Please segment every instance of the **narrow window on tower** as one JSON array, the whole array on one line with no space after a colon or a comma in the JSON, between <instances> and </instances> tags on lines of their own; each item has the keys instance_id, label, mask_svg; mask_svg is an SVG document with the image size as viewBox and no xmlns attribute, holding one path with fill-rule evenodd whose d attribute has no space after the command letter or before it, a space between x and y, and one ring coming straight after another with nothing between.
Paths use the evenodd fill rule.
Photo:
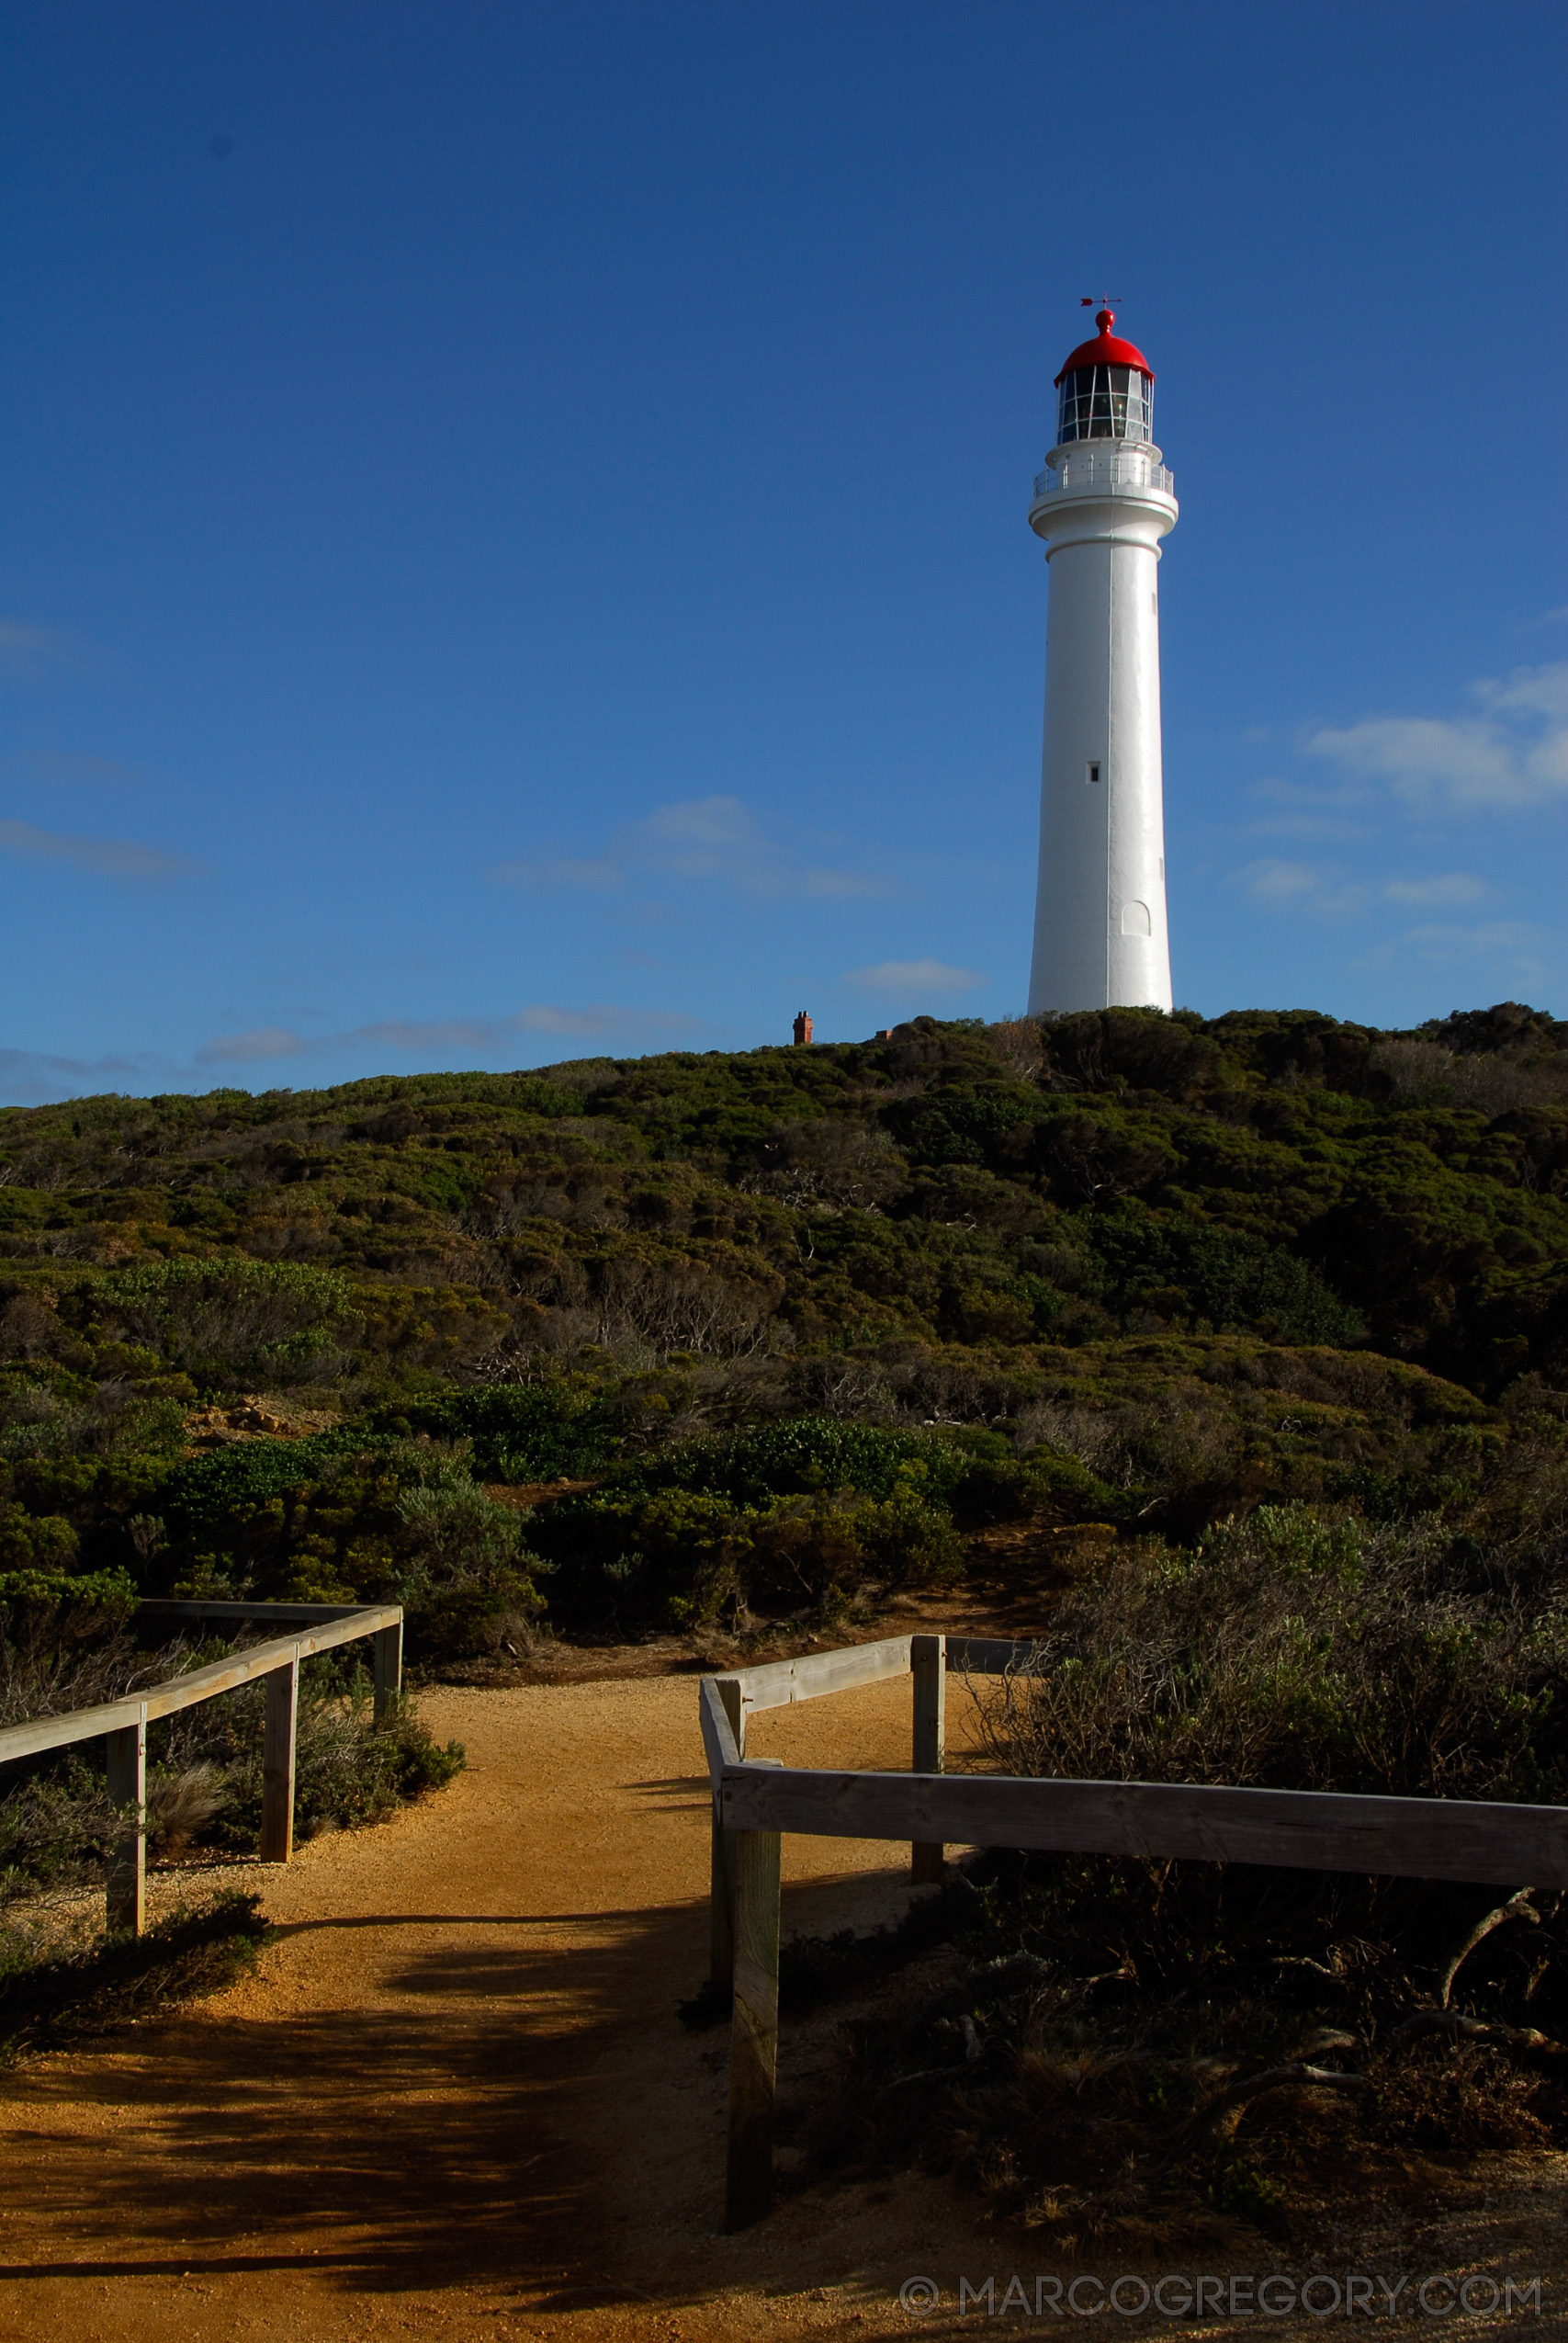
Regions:
<instances>
[{"instance_id":1,"label":"narrow window on tower","mask_svg":"<svg viewBox=\"0 0 1568 2343\"><path fill-rule=\"evenodd\" d=\"M1100 783L1101 775L1101 769L1100 761L1091 761L1087 764L1086 775L1089 784L1095 785Z\"/></svg>"}]
</instances>

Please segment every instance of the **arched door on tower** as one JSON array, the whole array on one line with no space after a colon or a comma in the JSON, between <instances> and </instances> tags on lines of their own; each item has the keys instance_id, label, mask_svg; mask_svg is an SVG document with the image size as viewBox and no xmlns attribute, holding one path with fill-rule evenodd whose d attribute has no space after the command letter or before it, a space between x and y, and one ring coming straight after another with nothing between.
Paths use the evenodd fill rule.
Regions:
<instances>
[{"instance_id":1,"label":"arched door on tower","mask_svg":"<svg viewBox=\"0 0 1568 2343\"><path fill-rule=\"evenodd\" d=\"M1152 935L1152 923L1149 907L1140 900L1129 900L1123 904L1121 918L1121 932L1123 936L1139 936L1147 937Z\"/></svg>"}]
</instances>

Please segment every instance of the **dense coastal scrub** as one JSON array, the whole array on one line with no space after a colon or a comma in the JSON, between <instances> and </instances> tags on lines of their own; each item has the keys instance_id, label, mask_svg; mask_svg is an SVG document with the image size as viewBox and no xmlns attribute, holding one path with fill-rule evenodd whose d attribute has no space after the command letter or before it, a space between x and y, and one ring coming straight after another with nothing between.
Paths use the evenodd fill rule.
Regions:
<instances>
[{"instance_id":1,"label":"dense coastal scrub","mask_svg":"<svg viewBox=\"0 0 1568 2343\"><path fill-rule=\"evenodd\" d=\"M145 1650L136 1606L149 1595L402 1602L413 1672L505 1672L547 1636L601 1642L677 1636L696 1652L864 1625L900 1593L939 1605L976 1547L1032 1554L1050 1671L995 1719L994 1760L1010 1768L1555 1800L1568 1795L1562 1559L1568 1496L1568 1025L1507 1003L1395 1036L1302 1012L912 1023L867 1044L579 1061L531 1073L376 1080L316 1092L94 1099L0 1115L0 1688L7 1715L76 1704L198 1655ZM816 2111L813 2154L830 2164L918 2156L953 2168L1062 2246L1245 2220L1277 2227L1310 2178L1386 2174L1389 2159L1564 2139L1559 1903L1352 1879L992 1856L894 1939L795 1948L785 1975L797 2005L848 1980L890 1979L874 2020L851 2029L841 2101ZM364 1818L450 1767L411 1721L378 1737L343 1661L313 1685L301 1737L302 1814L321 1823ZM256 1717L241 1699L193 1713L156 1750L154 1817L165 1843L243 1844L254 1825ZM87 1875L113 1820L82 1760L11 1771L0 1858L27 1894ZM1302 2081L1315 2061L1353 2070L1342 2086Z\"/></svg>"},{"instance_id":2,"label":"dense coastal scrub","mask_svg":"<svg viewBox=\"0 0 1568 2343\"><path fill-rule=\"evenodd\" d=\"M382 1079L319 1092L93 1099L0 1114L0 1572L127 1579L139 1592L402 1600L423 1663L524 1652L540 1623L601 1636L762 1620L953 1576L969 1530L1007 1518L1135 1523L1180 1538L1257 1501L1313 1500L1373 1521L1489 1506L1517 1445L1557 1439L1568 1368L1568 1026L1511 1003L1397 1036L1303 1013L1240 1013L1213 1021L1130 1011L992 1025L919 1019L877 1043L570 1063L536 1073Z\"/></svg>"}]
</instances>

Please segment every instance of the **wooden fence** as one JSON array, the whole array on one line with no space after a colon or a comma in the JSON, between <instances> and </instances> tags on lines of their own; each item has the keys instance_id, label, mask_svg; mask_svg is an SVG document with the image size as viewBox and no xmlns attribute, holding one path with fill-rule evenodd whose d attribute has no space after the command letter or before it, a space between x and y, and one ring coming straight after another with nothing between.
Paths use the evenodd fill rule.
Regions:
<instances>
[{"instance_id":1,"label":"wooden fence","mask_svg":"<svg viewBox=\"0 0 1568 2343\"><path fill-rule=\"evenodd\" d=\"M761 2218L771 2207L777 2035L781 1832L909 1840L915 1882L941 1878L944 1844L1249 1863L1551 1888L1568 1887L1568 1808L1247 1788L943 1773L945 1676L1028 1673L1033 1647L1000 1640L913 1635L703 1680L699 1707L714 1797L710 1975L733 1990L725 2225L733 2231ZM913 1766L910 1774L795 1768L745 1758L747 1715L908 1673L913 1681Z\"/></svg>"},{"instance_id":2,"label":"wooden fence","mask_svg":"<svg viewBox=\"0 0 1568 2343\"><path fill-rule=\"evenodd\" d=\"M258 1623L298 1630L117 1701L0 1729L0 1763L101 1737L107 1744L108 1796L124 1821L111 1856L107 1885L107 1925L141 1934L145 1919L146 1744L148 1723L265 1678L263 1809L259 1852L263 1862L288 1862L292 1853L299 1672L301 1659L363 1637L373 1637L373 1693L377 1721L387 1719L401 1696L402 1608L204 1602L144 1602L137 1618L162 1623L239 1626Z\"/></svg>"}]
</instances>

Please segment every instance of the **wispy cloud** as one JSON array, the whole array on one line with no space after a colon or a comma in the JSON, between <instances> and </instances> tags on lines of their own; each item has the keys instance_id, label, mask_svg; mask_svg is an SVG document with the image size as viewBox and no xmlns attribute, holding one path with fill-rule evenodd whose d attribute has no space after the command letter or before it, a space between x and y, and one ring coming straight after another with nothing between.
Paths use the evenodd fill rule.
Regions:
<instances>
[{"instance_id":1,"label":"wispy cloud","mask_svg":"<svg viewBox=\"0 0 1568 2343\"><path fill-rule=\"evenodd\" d=\"M198 1064L248 1063L359 1048L390 1048L405 1054L430 1056L464 1051L489 1054L524 1036L539 1036L602 1042L613 1036L641 1047L700 1031L699 1021L674 1011L639 1011L617 1004L599 1003L578 1007L536 1002L505 1016L419 1021L386 1020L332 1034L310 1036L292 1029L267 1025L212 1038L196 1052Z\"/></svg>"},{"instance_id":2,"label":"wispy cloud","mask_svg":"<svg viewBox=\"0 0 1568 2343\"><path fill-rule=\"evenodd\" d=\"M71 654L64 638L47 628L0 619L0 665L24 672L34 669L45 662L67 660Z\"/></svg>"},{"instance_id":3,"label":"wispy cloud","mask_svg":"<svg viewBox=\"0 0 1568 2343\"><path fill-rule=\"evenodd\" d=\"M1241 834L1259 838L1271 837L1322 843L1344 842L1367 835L1366 813L1373 792L1364 781L1333 783L1327 787L1288 781L1270 775L1252 785L1249 793L1269 809L1242 826Z\"/></svg>"},{"instance_id":4,"label":"wispy cloud","mask_svg":"<svg viewBox=\"0 0 1568 2343\"><path fill-rule=\"evenodd\" d=\"M887 961L845 973L842 982L858 990L883 993L942 995L968 990L985 985L990 980L982 974L928 957L910 961Z\"/></svg>"},{"instance_id":5,"label":"wispy cloud","mask_svg":"<svg viewBox=\"0 0 1568 2343\"><path fill-rule=\"evenodd\" d=\"M52 786L113 786L134 782L141 777L136 769L118 761L102 757L37 749L10 752L6 761L33 779Z\"/></svg>"},{"instance_id":6,"label":"wispy cloud","mask_svg":"<svg viewBox=\"0 0 1568 2343\"><path fill-rule=\"evenodd\" d=\"M1451 719L1397 717L1375 719L1347 728L1325 728L1308 739L1307 751L1387 784L1400 799L1425 811L1469 812L1538 806L1568 795L1568 661L1517 670L1506 680L1483 680L1470 687L1478 713Z\"/></svg>"},{"instance_id":7,"label":"wispy cloud","mask_svg":"<svg viewBox=\"0 0 1568 2343\"><path fill-rule=\"evenodd\" d=\"M100 876L124 880L162 880L202 875L202 866L170 851L134 841L63 835L48 832L23 821L0 819L0 851L27 858L62 863Z\"/></svg>"},{"instance_id":8,"label":"wispy cloud","mask_svg":"<svg viewBox=\"0 0 1568 2343\"><path fill-rule=\"evenodd\" d=\"M1358 917L1366 910L1371 892L1364 883L1346 879L1339 870L1304 862L1268 857L1249 865L1236 877L1254 900L1276 908L1294 908L1320 918L1342 920Z\"/></svg>"},{"instance_id":9,"label":"wispy cloud","mask_svg":"<svg viewBox=\"0 0 1568 2343\"><path fill-rule=\"evenodd\" d=\"M197 1063L243 1063L299 1055L312 1046L292 1029L266 1025L215 1038L202 1045L196 1053Z\"/></svg>"},{"instance_id":10,"label":"wispy cloud","mask_svg":"<svg viewBox=\"0 0 1568 2343\"><path fill-rule=\"evenodd\" d=\"M721 795L665 805L642 821L619 827L601 855L584 858L517 859L500 865L493 875L501 880L532 887L612 889L626 887L640 877L656 877L717 885L756 897L803 897L828 900L885 896L895 891L892 882L879 876L810 858L803 848L773 837L739 798Z\"/></svg>"},{"instance_id":11,"label":"wispy cloud","mask_svg":"<svg viewBox=\"0 0 1568 2343\"><path fill-rule=\"evenodd\" d=\"M1371 949L1352 965L1366 968L1416 961L1433 964L1487 962L1510 981L1547 979L1552 972L1542 956L1543 932L1526 921L1493 920L1469 923L1434 920L1404 924L1410 913L1481 903L1497 891L1473 873L1453 872L1379 879L1349 877L1337 866L1280 859L1256 862L1235 875L1250 898L1277 915L1292 911L1305 918L1351 924L1361 922L1371 930Z\"/></svg>"},{"instance_id":12,"label":"wispy cloud","mask_svg":"<svg viewBox=\"0 0 1568 2343\"><path fill-rule=\"evenodd\" d=\"M515 860L497 866L492 876L510 883L547 889L577 888L609 890L621 888L626 882L625 866L607 859L551 858L541 861Z\"/></svg>"},{"instance_id":13,"label":"wispy cloud","mask_svg":"<svg viewBox=\"0 0 1568 2343\"><path fill-rule=\"evenodd\" d=\"M168 1060L152 1053L117 1053L88 1059L16 1048L0 1048L0 1099L13 1104L30 1104L85 1095L98 1091L146 1090L152 1083L162 1085L178 1073Z\"/></svg>"},{"instance_id":14,"label":"wispy cloud","mask_svg":"<svg viewBox=\"0 0 1568 2343\"><path fill-rule=\"evenodd\" d=\"M1378 880L1349 876L1341 866L1286 859L1262 859L1245 867L1235 877L1254 900L1277 910L1294 910L1316 918L1343 921L1361 918L1387 904L1404 911L1431 910L1481 901L1495 891L1473 874L1459 872Z\"/></svg>"},{"instance_id":15,"label":"wispy cloud","mask_svg":"<svg viewBox=\"0 0 1568 2343\"><path fill-rule=\"evenodd\" d=\"M1482 900L1492 891L1482 880L1469 873L1452 873L1424 877L1390 880L1382 890L1384 900L1414 909L1431 908Z\"/></svg>"},{"instance_id":16,"label":"wispy cloud","mask_svg":"<svg viewBox=\"0 0 1568 2343\"><path fill-rule=\"evenodd\" d=\"M1551 972L1541 948L1545 940L1540 928L1527 922L1493 922L1475 924L1424 923L1406 930L1398 939L1399 948L1432 962L1446 962L1483 959L1505 966L1514 974L1530 979L1548 978Z\"/></svg>"}]
</instances>

